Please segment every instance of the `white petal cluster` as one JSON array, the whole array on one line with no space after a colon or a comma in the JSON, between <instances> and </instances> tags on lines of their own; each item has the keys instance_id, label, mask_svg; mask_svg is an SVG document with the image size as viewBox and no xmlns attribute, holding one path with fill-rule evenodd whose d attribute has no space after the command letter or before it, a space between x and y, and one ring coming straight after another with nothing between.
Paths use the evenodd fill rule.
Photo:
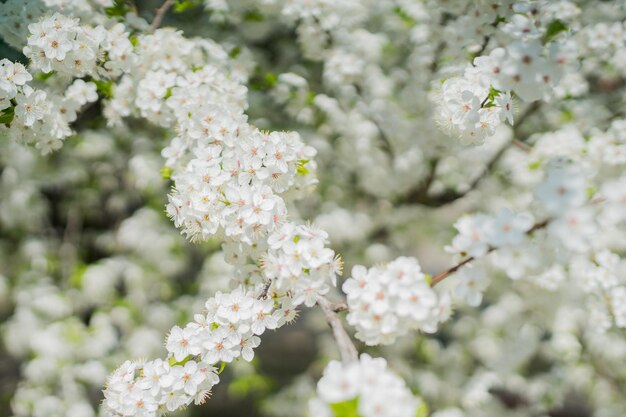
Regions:
<instances>
[{"instance_id":1,"label":"white petal cluster","mask_svg":"<svg viewBox=\"0 0 626 417\"><path fill-rule=\"evenodd\" d=\"M77 111L84 105L97 99L95 83L85 82L79 79L69 86L64 95L49 93L43 90L35 89L29 85L33 78L23 65L19 63L15 63L3 58L0 62L0 117L4 119L0 127L0 132L5 131L11 139L23 143L34 144L44 155L59 148L62 144L62 140L71 134L70 123L77 119Z\"/></svg>"},{"instance_id":2,"label":"white petal cluster","mask_svg":"<svg viewBox=\"0 0 626 417\"><path fill-rule=\"evenodd\" d=\"M127 416L150 417L160 415L166 410L173 411L194 402L201 403L208 397L210 388L219 381L216 369L208 364L191 360L183 364L172 365L160 359L148 362L137 362L127 361L109 376L104 394L105 415L118 417Z\"/></svg>"},{"instance_id":3,"label":"white petal cluster","mask_svg":"<svg viewBox=\"0 0 626 417\"><path fill-rule=\"evenodd\" d=\"M331 410L334 405L345 403L352 414L364 417L414 417L421 414L422 400L414 396L403 380L395 374L388 368L386 360L382 358L373 358L363 353L358 361L344 363L332 360L327 366L322 377L318 383L317 390L318 397L310 401L309 408L312 416L331 416L335 415Z\"/></svg>"},{"instance_id":4,"label":"white petal cluster","mask_svg":"<svg viewBox=\"0 0 626 417\"><path fill-rule=\"evenodd\" d=\"M503 122L514 123L512 94L526 102L550 99L553 89L558 86L566 70L574 64L577 54L571 44L566 42L557 43L550 40L542 40L549 22L541 22L530 13L522 12L511 16L511 20L500 29L513 39L506 47L495 48L487 55L482 55L475 58L472 65L466 68L462 77L451 77L441 84L441 90L435 97L439 106L439 118L442 125L464 142L470 144L478 144L494 134L497 127Z\"/></svg>"},{"instance_id":5,"label":"white petal cluster","mask_svg":"<svg viewBox=\"0 0 626 417\"><path fill-rule=\"evenodd\" d=\"M288 298L278 310L273 300L255 298L240 287L228 293L219 292L205 303L205 314L196 314L193 321L183 328L176 326L171 329L166 341L168 356L166 361L159 359L147 362L126 362L110 376L104 393L107 412L112 416L128 416L148 417L155 416L166 410L172 411L193 403L202 403L208 396L212 387L219 382L218 371L213 365L229 363L240 357L249 362L254 358L254 350L260 343L260 336L267 329L276 329L292 319L294 312L293 307Z\"/></svg>"},{"instance_id":6,"label":"white petal cluster","mask_svg":"<svg viewBox=\"0 0 626 417\"><path fill-rule=\"evenodd\" d=\"M454 225L458 232L452 242L452 246L445 249L462 257L470 256L476 258L480 258L495 248L514 247L523 243L527 233L534 224L534 217L528 213L516 213L507 208L503 208L496 216L481 214L463 216Z\"/></svg>"},{"instance_id":7,"label":"white petal cluster","mask_svg":"<svg viewBox=\"0 0 626 417\"><path fill-rule=\"evenodd\" d=\"M89 75L95 76L99 74L108 75L119 75L124 70L128 70L132 63L131 57L133 47L122 24L118 24L110 31L101 26L93 28L79 23L79 19L69 17L56 13L28 26L29 32L28 44L24 49L24 54L30 59L33 66L45 73L55 71L60 74L77 77ZM107 68L99 67L107 59Z\"/></svg>"},{"instance_id":8,"label":"white petal cluster","mask_svg":"<svg viewBox=\"0 0 626 417\"><path fill-rule=\"evenodd\" d=\"M421 267L415 258L401 257L384 266L375 266L369 269L362 266L355 266L352 271L352 276L344 282L342 289L346 293L349 310L347 322L358 330L355 336L369 345L390 344L411 330L436 331L437 324L449 318L449 300L446 296L441 297L430 287L429 280L421 271Z\"/></svg>"},{"instance_id":9,"label":"white petal cluster","mask_svg":"<svg viewBox=\"0 0 626 417\"><path fill-rule=\"evenodd\" d=\"M29 34L28 27L28 23L45 14L47 7L43 2L38 1L12 0L8 0L0 4L0 34L6 43L17 49L21 49L24 45L25 41Z\"/></svg>"},{"instance_id":10,"label":"white petal cluster","mask_svg":"<svg viewBox=\"0 0 626 417\"><path fill-rule=\"evenodd\" d=\"M289 294L292 298L293 305L297 306L304 303L308 307L312 307L316 302L317 296L327 294L331 286L336 286L336 275L342 272L342 262L332 249L326 247L328 235L325 231L302 225L287 223L278 230L268 237L269 250L262 260L262 267L264 276L271 284L270 290L279 294Z\"/></svg>"}]
</instances>

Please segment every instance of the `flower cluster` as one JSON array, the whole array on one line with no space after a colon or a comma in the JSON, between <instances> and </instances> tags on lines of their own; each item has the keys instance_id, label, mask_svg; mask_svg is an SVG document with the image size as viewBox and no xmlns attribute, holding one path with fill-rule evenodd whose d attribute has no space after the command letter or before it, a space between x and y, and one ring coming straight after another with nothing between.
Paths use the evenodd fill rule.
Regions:
<instances>
[{"instance_id":1,"label":"flower cluster","mask_svg":"<svg viewBox=\"0 0 626 417\"><path fill-rule=\"evenodd\" d=\"M240 121L230 119L212 109L205 113L196 109L194 115L197 119L190 128L202 134L192 150L194 157L187 165L185 170L175 175L176 187L170 196L168 211L177 226L182 228L184 233L193 240L204 240L222 230L225 236L251 244L275 229L286 220L287 212L284 202L276 193L282 192L292 185L298 166L303 167L309 160L304 158L306 150L297 133L276 133L266 134L248 127ZM207 135L201 133L206 128Z\"/></svg>"},{"instance_id":2,"label":"flower cluster","mask_svg":"<svg viewBox=\"0 0 626 417\"><path fill-rule=\"evenodd\" d=\"M411 330L436 331L438 323L449 318L449 299L446 295L439 297L430 286L429 278L421 272L420 265L415 258L400 257L387 265L368 269L362 266L355 266L352 271L352 277L345 281L342 288L346 294L349 311L347 318L348 322L357 329L356 337L371 345L392 343L398 338Z\"/></svg>"},{"instance_id":3,"label":"flower cluster","mask_svg":"<svg viewBox=\"0 0 626 417\"><path fill-rule=\"evenodd\" d=\"M137 362L127 361L121 366L109 377L105 391L105 404L108 410L106 413L111 416L132 416L149 417L156 416L167 410L172 411L189 404L195 400L198 404L203 402L208 397L210 388L219 381L216 369L204 363L191 360L179 365L172 365L159 359L149 362Z\"/></svg>"},{"instance_id":4,"label":"flower cluster","mask_svg":"<svg viewBox=\"0 0 626 417\"><path fill-rule=\"evenodd\" d=\"M325 231L302 225L287 223L267 238L269 248L266 255L261 260L264 277L271 283L270 291L280 294L289 294L292 298L293 305L297 306L304 303L308 307L312 307L316 302L317 296L327 294L331 285L336 286L336 275L341 274L343 265L340 257L336 256L332 249L325 247L328 236Z\"/></svg>"},{"instance_id":5,"label":"flower cluster","mask_svg":"<svg viewBox=\"0 0 626 417\"><path fill-rule=\"evenodd\" d=\"M103 26L91 27L79 24L79 19L69 17L56 13L28 26L30 33L28 44L24 49L24 54L31 60L32 66L46 73L53 71L66 76L83 77L87 75L96 76L118 76L124 71L129 70L132 64L133 48L123 24L118 24L110 30L106 30Z\"/></svg>"},{"instance_id":6,"label":"flower cluster","mask_svg":"<svg viewBox=\"0 0 626 417\"><path fill-rule=\"evenodd\" d=\"M519 12L512 15L509 21L500 28L504 35L511 38L511 42L505 47L494 48L488 55L481 55L474 58L472 65L466 68L462 77L452 77L443 82L440 93L435 96L439 102L439 118L443 126L449 129L451 133L459 136L463 142L472 144L481 143L486 137L493 136L497 127L503 122L514 123L512 94L526 102L533 102L541 99L548 100L554 88L558 86L566 71L575 64L577 53L572 44L565 41L556 42L552 40L568 28L559 20L546 20L545 16L551 14L548 8L532 11L520 7ZM488 34L485 38L485 48L490 40ZM500 16L494 16L496 27Z\"/></svg>"},{"instance_id":7,"label":"flower cluster","mask_svg":"<svg viewBox=\"0 0 626 417\"><path fill-rule=\"evenodd\" d=\"M517 213L505 207L494 217L483 214L468 215L460 218L454 225L459 234L452 240L452 246L447 249L451 252L457 254L461 257L469 256L479 258L485 255L494 248L511 247L521 244L534 223L533 217L528 213Z\"/></svg>"},{"instance_id":8,"label":"flower cluster","mask_svg":"<svg viewBox=\"0 0 626 417\"><path fill-rule=\"evenodd\" d=\"M110 376L105 391L105 404L110 416L130 416L147 417L159 415L164 410L174 411L191 403L202 403L208 396L212 387L219 382L218 371L213 365L229 363L240 357L249 362L254 358L254 350L260 343L259 336L267 329L275 329L293 319L295 312L287 299L283 307L276 309L273 299L256 299L240 287L228 293L219 292L205 303L206 313L195 315L194 320L183 328L176 326L171 329L166 341L168 356L166 361L159 359L147 362L126 362Z\"/></svg>"},{"instance_id":9,"label":"flower cluster","mask_svg":"<svg viewBox=\"0 0 626 417\"><path fill-rule=\"evenodd\" d=\"M3 59L0 63L0 117L3 123L0 127L0 131L6 131L9 137L18 142L33 144L44 154L58 149L62 145L62 140L71 134L70 123L76 120L78 111L86 104L97 100L96 85L92 82L88 82L78 79L67 88L64 95L60 95L31 87L28 82L32 81L32 76L22 64Z\"/></svg>"},{"instance_id":10,"label":"flower cluster","mask_svg":"<svg viewBox=\"0 0 626 417\"><path fill-rule=\"evenodd\" d=\"M331 361L327 366L322 377L318 383L317 390L318 397L310 401L309 405L310 415L318 417L329 417L336 415L333 411L339 409L344 410L345 415L358 415L364 417L412 417L426 415L427 413L424 403L413 395L403 380L388 369L387 362L382 358L373 358L363 353L358 361L343 363L336 361Z\"/></svg>"}]
</instances>

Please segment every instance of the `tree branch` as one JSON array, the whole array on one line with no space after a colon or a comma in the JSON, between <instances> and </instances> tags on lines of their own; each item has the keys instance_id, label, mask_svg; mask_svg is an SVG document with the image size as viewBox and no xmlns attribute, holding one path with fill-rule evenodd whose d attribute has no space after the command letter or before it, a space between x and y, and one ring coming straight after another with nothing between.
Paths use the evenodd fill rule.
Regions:
<instances>
[{"instance_id":1,"label":"tree branch","mask_svg":"<svg viewBox=\"0 0 626 417\"><path fill-rule=\"evenodd\" d=\"M431 287L433 287L446 278L456 272L464 266L477 258L470 256L455 265L447 270L433 277L431 281ZM549 223L551 219L547 219L543 221L532 226L525 234L529 235L538 230L546 227ZM497 249L493 247L489 247L487 254Z\"/></svg>"},{"instance_id":2,"label":"tree branch","mask_svg":"<svg viewBox=\"0 0 626 417\"><path fill-rule=\"evenodd\" d=\"M358 352L351 339L345 330L341 321L341 319L336 312L339 306L334 306L329 300L322 296L318 296L317 302L324 314L328 323L332 330L341 355L342 361L347 362L357 361L358 357Z\"/></svg>"},{"instance_id":3,"label":"tree branch","mask_svg":"<svg viewBox=\"0 0 626 417\"><path fill-rule=\"evenodd\" d=\"M159 27L168 11L172 6L176 0L166 0L157 10L154 18L151 24L149 29L149 33L153 32Z\"/></svg>"},{"instance_id":4,"label":"tree branch","mask_svg":"<svg viewBox=\"0 0 626 417\"><path fill-rule=\"evenodd\" d=\"M423 189L423 186L418 187L396 203L400 205L415 204L423 205L429 207L439 207L453 202L463 197L476 188L488 175L492 171L512 144L518 147L526 145L524 140L516 139L519 135L520 127L530 116L538 111L542 103L538 101L532 103L518 119L513 129L512 139L499 149L491 158L480 173L475 177L465 191L448 190L436 195L428 195L428 189ZM428 186L435 178L429 178ZM528 151L528 146L524 149Z\"/></svg>"}]
</instances>

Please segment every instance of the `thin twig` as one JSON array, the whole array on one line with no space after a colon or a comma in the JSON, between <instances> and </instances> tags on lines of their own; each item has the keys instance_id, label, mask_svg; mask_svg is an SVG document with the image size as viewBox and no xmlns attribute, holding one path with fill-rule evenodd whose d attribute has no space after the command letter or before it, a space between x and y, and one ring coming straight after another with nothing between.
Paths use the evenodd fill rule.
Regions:
<instances>
[{"instance_id":1,"label":"thin twig","mask_svg":"<svg viewBox=\"0 0 626 417\"><path fill-rule=\"evenodd\" d=\"M449 276L453 274L467 264L475 260L476 257L470 256L455 265L447 270L435 276L431 280L431 286L435 286ZM551 219L547 219L543 221L538 223L537 223L530 228L525 234L529 235L538 230L545 228L549 223ZM495 247L490 247L487 252L488 254L496 249Z\"/></svg>"},{"instance_id":2,"label":"thin twig","mask_svg":"<svg viewBox=\"0 0 626 417\"><path fill-rule=\"evenodd\" d=\"M153 32L159 27L168 11L172 6L176 0L166 0L157 10L154 18L151 24L149 29L149 33Z\"/></svg>"},{"instance_id":3,"label":"thin twig","mask_svg":"<svg viewBox=\"0 0 626 417\"><path fill-rule=\"evenodd\" d=\"M334 337L337 343L341 355L342 361L347 362L357 361L358 357L358 352L351 339L344 328L340 318L335 311L336 307L329 300L322 296L317 297L317 304L319 305L325 316L327 321L333 332Z\"/></svg>"},{"instance_id":4,"label":"thin twig","mask_svg":"<svg viewBox=\"0 0 626 417\"><path fill-rule=\"evenodd\" d=\"M397 205L414 204L423 205L429 207L439 207L453 202L463 197L476 188L488 175L495 167L511 145L520 147L526 145L524 139L518 139L520 132L520 128L529 117L540 109L541 103L537 101L532 103L520 116L516 121L513 131L512 139L506 143L494 154L481 171L470 183L468 187L463 191L447 190L435 195L428 195L427 189L423 190L421 186L411 191L402 199L396 202Z\"/></svg>"}]
</instances>

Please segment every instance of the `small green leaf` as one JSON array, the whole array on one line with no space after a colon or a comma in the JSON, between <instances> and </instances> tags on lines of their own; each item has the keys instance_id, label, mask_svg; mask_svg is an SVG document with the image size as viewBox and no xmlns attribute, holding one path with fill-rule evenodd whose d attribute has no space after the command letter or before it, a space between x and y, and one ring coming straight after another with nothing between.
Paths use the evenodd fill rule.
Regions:
<instances>
[{"instance_id":1,"label":"small green leaf","mask_svg":"<svg viewBox=\"0 0 626 417\"><path fill-rule=\"evenodd\" d=\"M300 241L300 237L299 235L295 235L293 238L293 242L296 243L298 243Z\"/></svg>"},{"instance_id":2,"label":"small green leaf","mask_svg":"<svg viewBox=\"0 0 626 417\"><path fill-rule=\"evenodd\" d=\"M161 173L163 179L170 179L173 173L173 172L172 168L165 166L160 170L160 174Z\"/></svg>"},{"instance_id":3,"label":"small green leaf","mask_svg":"<svg viewBox=\"0 0 626 417\"><path fill-rule=\"evenodd\" d=\"M564 109L562 113L561 114L561 120L563 123L567 123L572 121L574 119L574 115L572 111L568 109Z\"/></svg>"},{"instance_id":4,"label":"small green leaf","mask_svg":"<svg viewBox=\"0 0 626 417\"><path fill-rule=\"evenodd\" d=\"M358 413L358 398L354 399L329 405L335 417L360 417Z\"/></svg>"},{"instance_id":5,"label":"small green leaf","mask_svg":"<svg viewBox=\"0 0 626 417\"><path fill-rule=\"evenodd\" d=\"M202 5L202 1L200 0L178 0L178 1L173 7L173 11L176 13L181 13Z\"/></svg>"},{"instance_id":6,"label":"small green leaf","mask_svg":"<svg viewBox=\"0 0 626 417\"><path fill-rule=\"evenodd\" d=\"M187 362L193 358L193 356L189 355L184 358L184 359L180 361L176 361L174 357L172 355L168 360L168 362L170 366L184 366Z\"/></svg>"},{"instance_id":7,"label":"small green leaf","mask_svg":"<svg viewBox=\"0 0 626 417\"><path fill-rule=\"evenodd\" d=\"M264 16L257 10L250 10L244 14L244 20L248 22L260 22L264 20Z\"/></svg>"},{"instance_id":8,"label":"small green leaf","mask_svg":"<svg viewBox=\"0 0 626 417\"><path fill-rule=\"evenodd\" d=\"M432 276L429 274L425 274L424 277L425 280L428 285L431 285L432 283Z\"/></svg>"},{"instance_id":9,"label":"small green leaf","mask_svg":"<svg viewBox=\"0 0 626 417\"><path fill-rule=\"evenodd\" d=\"M12 106L5 109L0 112L0 124L3 124L9 126L13 120L15 115L14 114L15 106Z\"/></svg>"},{"instance_id":10,"label":"small green leaf","mask_svg":"<svg viewBox=\"0 0 626 417\"><path fill-rule=\"evenodd\" d=\"M81 288L84 275L87 269L87 266L83 264L78 264L74 271L69 278L69 284L73 287L77 288Z\"/></svg>"},{"instance_id":11,"label":"small green leaf","mask_svg":"<svg viewBox=\"0 0 626 417\"><path fill-rule=\"evenodd\" d=\"M172 95L172 89L171 87L166 90L166 93L164 97L165 100L171 97Z\"/></svg>"},{"instance_id":12,"label":"small green leaf","mask_svg":"<svg viewBox=\"0 0 626 417\"><path fill-rule=\"evenodd\" d=\"M543 163L539 160L537 161L535 161L528 164L528 168L531 170L536 170L540 168L542 164Z\"/></svg>"},{"instance_id":13,"label":"small green leaf","mask_svg":"<svg viewBox=\"0 0 626 417\"><path fill-rule=\"evenodd\" d=\"M230 58L234 59L238 57L239 56L241 52L241 48L238 46L237 46L233 48L229 53Z\"/></svg>"},{"instance_id":14,"label":"small green leaf","mask_svg":"<svg viewBox=\"0 0 626 417\"><path fill-rule=\"evenodd\" d=\"M265 81L268 86L271 87L275 86L277 84L278 80L277 76L273 73L271 72L269 72L265 74Z\"/></svg>"},{"instance_id":15,"label":"small green leaf","mask_svg":"<svg viewBox=\"0 0 626 417\"><path fill-rule=\"evenodd\" d=\"M51 71L47 73L43 72L35 74L34 78L37 80L42 81L44 81L56 74L56 71Z\"/></svg>"},{"instance_id":16,"label":"small green leaf","mask_svg":"<svg viewBox=\"0 0 626 417\"><path fill-rule=\"evenodd\" d=\"M97 90L100 94L102 96L106 98L112 98L113 96L113 82L111 81L98 80L94 80L92 81L96 84Z\"/></svg>"},{"instance_id":17,"label":"small green leaf","mask_svg":"<svg viewBox=\"0 0 626 417\"><path fill-rule=\"evenodd\" d=\"M559 34L563 32L568 30L568 26L560 20L557 19L550 22L546 28L546 32L544 36L544 42L549 42Z\"/></svg>"},{"instance_id":18,"label":"small green leaf","mask_svg":"<svg viewBox=\"0 0 626 417\"><path fill-rule=\"evenodd\" d=\"M415 417L424 417L428 416L429 412L429 408L425 402L423 401L422 401L419 406L417 410L416 415Z\"/></svg>"},{"instance_id":19,"label":"small green leaf","mask_svg":"<svg viewBox=\"0 0 626 417\"><path fill-rule=\"evenodd\" d=\"M393 11L398 16L405 26L410 27L412 27L416 25L416 20L411 16L403 9L400 7L395 7Z\"/></svg>"},{"instance_id":20,"label":"small green leaf","mask_svg":"<svg viewBox=\"0 0 626 417\"><path fill-rule=\"evenodd\" d=\"M131 10L130 6L130 2L127 0L115 0L113 6L104 9L107 16L111 18L116 17L124 17Z\"/></svg>"},{"instance_id":21,"label":"small green leaf","mask_svg":"<svg viewBox=\"0 0 626 417\"><path fill-rule=\"evenodd\" d=\"M310 161L308 160L302 159L304 160L299 160L296 164L296 170L297 174L301 175L305 175L309 174L309 170L306 168L306 164Z\"/></svg>"},{"instance_id":22,"label":"small green leaf","mask_svg":"<svg viewBox=\"0 0 626 417\"><path fill-rule=\"evenodd\" d=\"M221 363L220 367L218 371L218 375L222 375L221 374L224 370L226 366L226 362L221 362Z\"/></svg>"}]
</instances>

